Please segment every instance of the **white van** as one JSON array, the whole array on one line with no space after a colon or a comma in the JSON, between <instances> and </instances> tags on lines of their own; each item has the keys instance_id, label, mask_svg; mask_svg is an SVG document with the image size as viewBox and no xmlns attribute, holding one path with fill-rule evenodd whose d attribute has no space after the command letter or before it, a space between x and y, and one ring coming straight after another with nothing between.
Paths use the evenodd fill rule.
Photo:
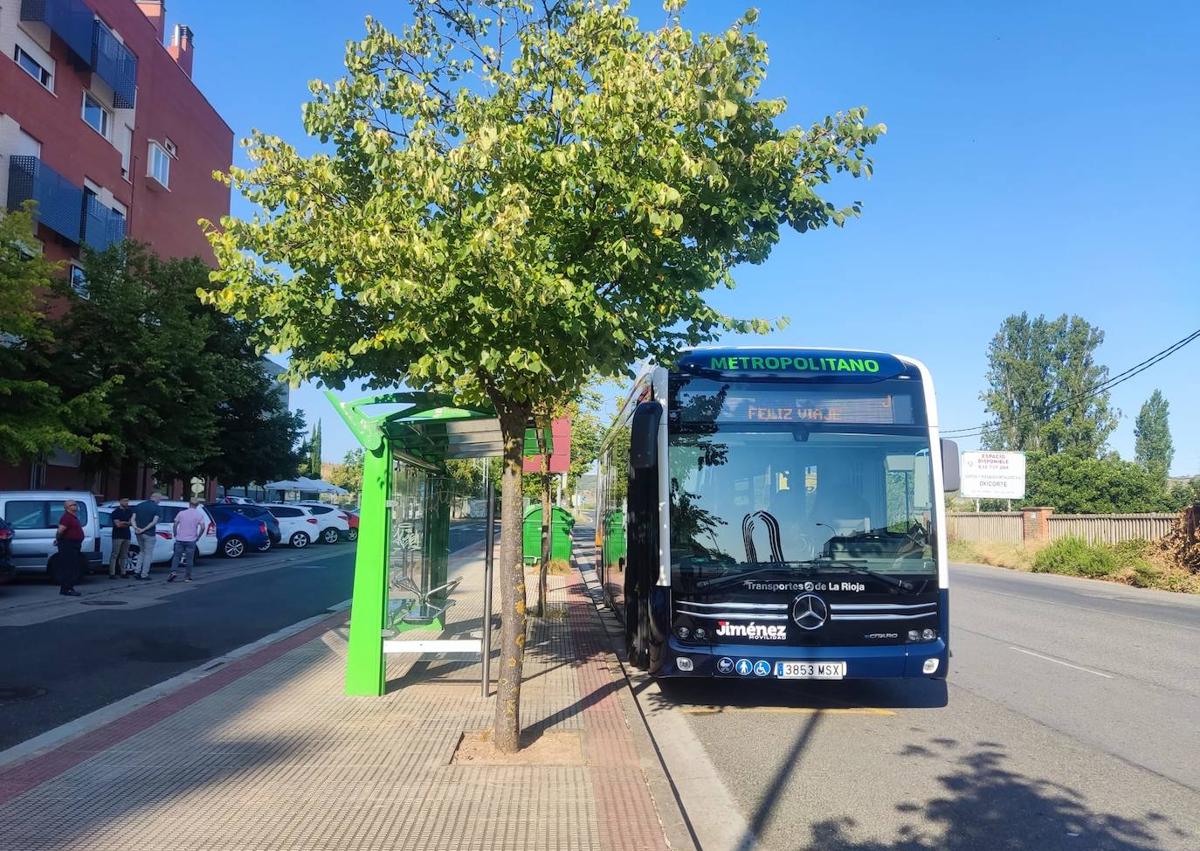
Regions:
<instances>
[{"instance_id":1,"label":"white van","mask_svg":"<svg viewBox=\"0 0 1200 851\"><path fill-rule=\"evenodd\" d=\"M55 544L58 522L64 511L63 505L66 500L74 500L78 505L78 518L85 533L81 551L86 563L85 572L90 573L102 569L98 509L94 494L87 492L45 490L41 491L0 491L0 514L13 528L12 559L19 572L48 572L49 559L58 551Z\"/></svg>"}]
</instances>

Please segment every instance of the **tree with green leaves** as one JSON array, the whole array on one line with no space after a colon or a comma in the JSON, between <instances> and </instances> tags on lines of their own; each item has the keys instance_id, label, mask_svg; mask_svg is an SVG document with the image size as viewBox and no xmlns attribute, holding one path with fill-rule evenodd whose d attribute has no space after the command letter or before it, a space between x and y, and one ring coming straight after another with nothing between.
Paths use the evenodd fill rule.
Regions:
<instances>
[{"instance_id":1,"label":"tree with green leaves","mask_svg":"<svg viewBox=\"0 0 1200 851\"><path fill-rule=\"evenodd\" d=\"M1163 482L1141 466L1112 455L1101 458L1091 458L1071 453L1049 455L1034 453L1028 457L1026 497L1019 504L1027 506L1052 506L1060 513L1104 514L1109 513L1140 513L1172 510L1173 505Z\"/></svg>"},{"instance_id":2,"label":"tree with green leaves","mask_svg":"<svg viewBox=\"0 0 1200 851\"><path fill-rule=\"evenodd\" d=\"M1068 452L1092 458L1099 457L1117 423L1117 415L1110 406L1108 392L1101 390L1109 370L1096 362L1096 351L1104 339L1103 331L1077 316L1062 315L1053 320L1024 313L1007 317L988 347L988 389L980 396L994 421L983 431L982 444L989 449L1051 453Z\"/></svg>"},{"instance_id":3,"label":"tree with green leaves","mask_svg":"<svg viewBox=\"0 0 1200 851\"><path fill-rule=\"evenodd\" d=\"M346 489L352 493L359 494L362 490L364 451L360 448L349 450L345 455L341 463L333 466L329 479L330 483Z\"/></svg>"},{"instance_id":4,"label":"tree with green leaves","mask_svg":"<svg viewBox=\"0 0 1200 851\"><path fill-rule=\"evenodd\" d=\"M594 374L614 376L646 356L670 362L679 347L711 340L726 331L766 331L768 321L730 318L704 300L710 289L733 286L736 265L764 262L786 226L801 232L844 223L860 205L834 206L820 192L837 175L866 176L873 167L865 151L884 131L859 107L804 127L779 127L786 102L760 96L768 56L750 11L721 34L694 34L682 24L683 0L667 0L665 25L646 32L629 13L628 2L496 0L413 0L413 22L397 34L368 18L366 37L347 46L345 78L332 83L315 82L304 115L305 130L326 146L309 157L279 138L255 132L248 146L251 168L232 168L228 180L260 212L249 220L230 217L207 229L220 266L214 304L255 324L264 344L289 352L292 378L318 378L335 387L362 377L373 387L400 385L451 394L461 404L491 404L503 434L502 534L498 557L502 620L494 743L504 753L518 749L520 686L526 630L525 589L521 556L521 466L523 438L537 401L551 395L569 398Z\"/></svg>"},{"instance_id":5,"label":"tree with green leaves","mask_svg":"<svg viewBox=\"0 0 1200 851\"><path fill-rule=\"evenodd\" d=\"M1169 426L1169 404L1160 391L1156 388L1147 401L1143 405L1135 422L1135 461L1165 485L1174 456L1174 448Z\"/></svg>"},{"instance_id":6,"label":"tree with green leaves","mask_svg":"<svg viewBox=\"0 0 1200 851\"><path fill-rule=\"evenodd\" d=\"M50 374L62 376L65 391L76 396L108 381L110 413L102 428L109 440L85 458L88 466L100 469L121 465L123 484L132 478L131 471L138 461L153 467L160 479L185 478L200 474L217 449L217 408L229 391L222 381L226 365L208 346L215 320L225 318L200 304L196 291L207 286L210 269L197 259L160 259L143 245L127 240L99 253L85 255L87 296L69 295L69 309L52 323L55 344L48 354ZM100 430L84 433L92 439Z\"/></svg>"},{"instance_id":7,"label":"tree with green leaves","mask_svg":"<svg viewBox=\"0 0 1200 851\"><path fill-rule=\"evenodd\" d=\"M314 479L320 479L322 475L322 449L321 420L319 419L313 427L312 433L307 445L308 454L307 465L307 475Z\"/></svg>"},{"instance_id":8,"label":"tree with green leaves","mask_svg":"<svg viewBox=\"0 0 1200 851\"><path fill-rule=\"evenodd\" d=\"M63 289L58 267L44 258L37 242L31 206L18 211L0 212L0 461L11 464L59 449L86 452L97 451L108 438L102 427L109 410L104 398L111 384L103 380L93 386L64 392L56 375L49 370L44 351L54 342L42 306L44 297Z\"/></svg>"}]
</instances>

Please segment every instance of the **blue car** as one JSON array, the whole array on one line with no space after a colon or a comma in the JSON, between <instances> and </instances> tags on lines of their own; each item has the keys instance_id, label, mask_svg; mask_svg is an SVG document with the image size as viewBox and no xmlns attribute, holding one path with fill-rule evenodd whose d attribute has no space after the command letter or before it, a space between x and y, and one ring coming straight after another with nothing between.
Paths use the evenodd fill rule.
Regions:
<instances>
[{"instance_id":1,"label":"blue car","mask_svg":"<svg viewBox=\"0 0 1200 851\"><path fill-rule=\"evenodd\" d=\"M281 529L277 518L266 508L257 504L221 503L223 507L247 517L265 522L267 526L269 541L267 545L259 548L259 552L266 552L273 546L281 544Z\"/></svg>"},{"instance_id":2,"label":"blue car","mask_svg":"<svg viewBox=\"0 0 1200 851\"><path fill-rule=\"evenodd\" d=\"M217 552L228 558L240 558L249 551L265 551L270 549L271 541L268 526L264 520L254 517L249 517L235 510L232 505L218 504L205 505L215 522L218 541Z\"/></svg>"}]
</instances>

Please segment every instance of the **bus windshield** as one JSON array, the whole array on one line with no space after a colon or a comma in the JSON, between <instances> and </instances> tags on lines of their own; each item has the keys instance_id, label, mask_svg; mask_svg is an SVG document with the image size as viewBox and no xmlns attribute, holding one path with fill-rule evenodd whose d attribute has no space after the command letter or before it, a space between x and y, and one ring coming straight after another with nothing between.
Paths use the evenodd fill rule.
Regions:
<instances>
[{"instance_id":1,"label":"bus windshield","mask_svg":"<svg viewBox=\"0 0 1200 851\"><path fill-rule=\"evenodd\" d=\"M672 584L680 587L748 576L787 580L807 573L857 571L887 577L936 575L933 492L929 442L918 400L920 387L910 383L898 394L888 388L788 387L782 383L743 386L693 380L674 389L669 434L670 513Z\"/></svg>"}]
</instances>

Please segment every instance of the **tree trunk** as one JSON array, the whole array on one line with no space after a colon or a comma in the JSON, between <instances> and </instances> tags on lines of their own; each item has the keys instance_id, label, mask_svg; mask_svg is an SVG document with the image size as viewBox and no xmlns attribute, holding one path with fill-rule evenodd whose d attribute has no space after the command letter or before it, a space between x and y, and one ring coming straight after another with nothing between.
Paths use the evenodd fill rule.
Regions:
<instances>
[{"instance_id":1,"label":"tree trunk","mask_svg":"<svg viewBox=\"0 0 1200 851\"><path fill-rule=\"evenodd\" d=\"M547 612L547 600L548 572L551 554L552 515L551 508L551 479L549 471L549 461L548 450L543 423L538 422L536 430L538 447L541 461L540 468L542 489L541 498L542 508L541 545L538 582L538 591L536 616L543 619Z\"/></svg>"},{"instance_id":2,"label":"tree trunk","mask_svg":"<svg viewBox=\"0 0 1200 851\"><path fill-rule=\"evenodd\" d=\"M493 741L500 753L516 753L520 748L520 694L526 633L526 591L521 541L522 531L522 462L524 435L529 413L527 406L508 405L494 399L497 408L504 442L501 502L501 531L497 567L500 590L501 631L500 640L500 665L497 685Z\"/></svg>"}]
</instances>

